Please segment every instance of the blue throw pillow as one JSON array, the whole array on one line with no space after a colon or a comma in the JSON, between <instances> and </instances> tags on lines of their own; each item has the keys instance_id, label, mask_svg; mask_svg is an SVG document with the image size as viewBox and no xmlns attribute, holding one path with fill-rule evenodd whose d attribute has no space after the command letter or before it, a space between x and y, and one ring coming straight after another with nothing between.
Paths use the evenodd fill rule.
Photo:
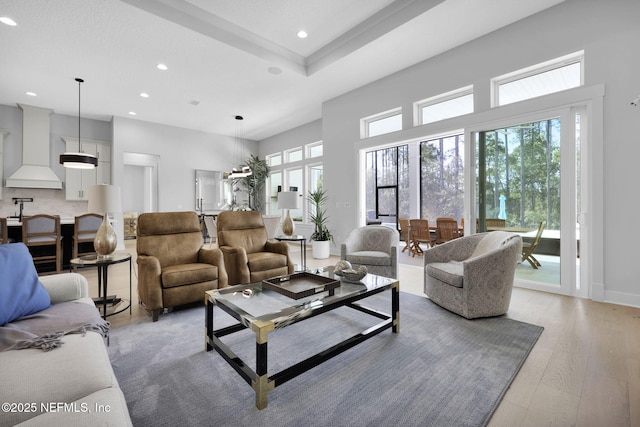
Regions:
<instances>
[{"instance_id":1,"label":"blue throw pillow","mask_svg":"<svg viewBox=\"0 0 640 427\"><path fill-rule=\"evenodd\" d=\"M34 266L32 257L24 243L0 244L0 326L16 319L45 309L51 305L50 296L38 278L37 272Z\"/></svg>"}]
</instances>

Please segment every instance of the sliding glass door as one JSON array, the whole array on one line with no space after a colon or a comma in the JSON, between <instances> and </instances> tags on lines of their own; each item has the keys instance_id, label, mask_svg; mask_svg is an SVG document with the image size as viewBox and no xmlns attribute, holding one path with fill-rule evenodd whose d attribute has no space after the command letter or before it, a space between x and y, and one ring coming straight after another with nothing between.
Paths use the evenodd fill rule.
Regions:
<instances>
[{"instance_id":1,"label":"sliding glass door","mask_svg":"<svg viewBox=\"0 0 640 427\"><path fill-rule=\"evenodd\" d=\"M527 249L523 252L524 258L516 271L516 282L523 286L566 294L575 294L580 287L579 279L579 226L576 219L581 211L580 202L580 158L580 112L567 109L542 118L490 128L475 133L476 147L476 226L479 231L489 231L503 227L507 230L521 235Z\"/></svg>"}]
</instances>

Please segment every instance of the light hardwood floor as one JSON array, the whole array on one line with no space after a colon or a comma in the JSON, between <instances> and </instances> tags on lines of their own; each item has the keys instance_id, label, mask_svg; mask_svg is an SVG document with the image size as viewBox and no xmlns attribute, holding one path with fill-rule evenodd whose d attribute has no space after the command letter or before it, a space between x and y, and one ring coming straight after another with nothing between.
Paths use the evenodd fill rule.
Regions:
<instances>
[{"instance_id":1,"label":"light hardwood floor","mask_svg":"<svg viewBox=\"0 0 640 427\"><path fill-rule=\"evenodd\" d=\"M627 426L640 427L640 309L515 288L507 317L545 327L544 331L489 423L489 427L540 426L592 426L596 427ZM151 322L151 317L137 302L135 253L135 240L126 240L126 251L134 256L132 315L127 311L109 318L113 328L132 323ZM399 275L401 290L422 296L422 267L401 264ZM109 270L109 294L128 295L128 263L111 266ZM89 279L91 296L97 296L97 277L95 269L78 270ZM333 256L327 260L314 260L309 252L307 259L308 268L315 268L334 264L339 259ZM295 263L300 261L296 246L292 244L292 257Z\"/></svg>"}]
</instances>

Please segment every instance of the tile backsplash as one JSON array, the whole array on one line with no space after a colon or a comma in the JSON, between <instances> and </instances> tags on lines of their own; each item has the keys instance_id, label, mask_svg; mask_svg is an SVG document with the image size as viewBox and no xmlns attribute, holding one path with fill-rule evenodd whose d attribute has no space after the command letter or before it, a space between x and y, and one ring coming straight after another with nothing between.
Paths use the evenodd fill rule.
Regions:
<instances>
[{"instance_id":1,"label":"tile backsplash","mask_svg":"<svg viewBox=\"0 0 640 427\"><path fill-rule=\"evenodd\" d=\"M69 201L65 200L65 194L64 190L41 189L15 188L4 187L2 194L2 198L0 201L0 217L7 217L19 214L19 204L14 204L12 197L33 198L33 202L24 202L23 215L45 214L58 215L62 218L67 217L71 218L83 214L87 212L87 201Z\"/></svg>"}]
</instances>

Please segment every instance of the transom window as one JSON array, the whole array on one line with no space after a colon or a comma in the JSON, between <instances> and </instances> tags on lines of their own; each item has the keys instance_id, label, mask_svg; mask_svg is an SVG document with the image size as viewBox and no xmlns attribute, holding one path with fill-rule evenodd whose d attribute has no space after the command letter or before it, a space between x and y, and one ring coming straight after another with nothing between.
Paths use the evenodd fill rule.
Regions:
<instances>
[{"instance_id":1,"label":"transom window","mask_svg":"<svg viewBox=\"0 0 640 427\"><path fill-rule=\"evenodd\" d=\"M469 86L457 90L435 96L415 103L416 118L415 125L421 125L459 116L466 114L473 113L474 107L473 86Z\"/></svg>"},{"instance_id":2,"label":"transom window","mask_svg":"<svg viewBox=\"0 0 640 427\"><path fill-rule=\"evenodd\" d=\"M361 119L361 138L366 138L380 135L400 130L402 130L402 112L400 108L396 109L365 118Z\"/></svg>"},{"instance_id":3,"label":"transom window","mask_svg":"<svg viewBox=\"0 0 640 427\"><path fill-rule=\"evenodd\" d=\"M584 51L575 53L507 74L492 79L492 106L500 106L545 95L580 86L583 84L583 69Z\"/></svg>"}]
</instances>

